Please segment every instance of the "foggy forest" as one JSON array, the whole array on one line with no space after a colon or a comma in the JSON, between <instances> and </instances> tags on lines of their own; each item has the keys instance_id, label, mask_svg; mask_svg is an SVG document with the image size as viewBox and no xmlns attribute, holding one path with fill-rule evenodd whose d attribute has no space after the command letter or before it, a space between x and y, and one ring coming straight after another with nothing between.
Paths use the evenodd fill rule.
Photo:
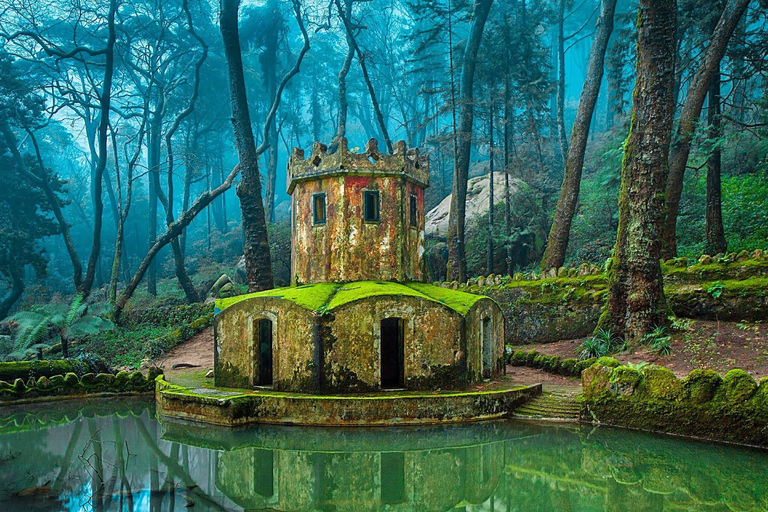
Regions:
<instances>
[{"instance_id":1,"label":"foggy forest","mask_svg":"<svg viewBox=\"0 0 768 512\"><path fill-rule=\"evenodd\" d=\"M665 321L662 263L768 249L768 4L763 0L239 0L0 0L0 358L11 360L64 357L101 358L132 369L166 349L168 328L141 322L162 308L291 285L291 204L284 171L294 147L311 153L315 143L362 153L373 138L383 153L393 153L399 140L429 157L429 186L425 195L426 233L423 262L427 282L465 282L486 276L559 277L559 269L595 264L605 271L609 290L602 324L626 339L638 339Z\"/></svg>"}]
</instances>

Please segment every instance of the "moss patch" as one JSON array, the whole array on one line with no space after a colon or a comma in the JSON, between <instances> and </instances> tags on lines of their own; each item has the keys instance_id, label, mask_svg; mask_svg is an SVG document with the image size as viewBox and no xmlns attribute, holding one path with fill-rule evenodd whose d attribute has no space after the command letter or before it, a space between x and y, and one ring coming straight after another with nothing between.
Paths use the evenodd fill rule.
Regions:
<instances>
[{"instance_id":1,"label":"moss patch","mask_svg":"<svg viewBox=\"0 0 768 512\"><path fill-rule=\"evenodd\" d=\"M268 297L282 299L290 301L306 309L313 311L320 311L334 294L340 285L336 283L319 283L294 287L285 287L216 300L215 306L217 311L223 310L244 300L261 297Z\"/></svg>"},{"instance_id":2,"label":"moss patch","mask_svg":"<svg viewBox=\"0 0 768 512\"><path fill-rule=\"evenodd\" d=\"M348 283L321 283L292 287L281 288L216 300L216 312L220 311L245 300L262 297L268 297L288 300L303 308L322 314L357 300L377 296L400 296L415 297L442 304L465 316L473 305L484 296L422 283L400 283L385 281L359 281Z\"/></svg>"}]
</instances>

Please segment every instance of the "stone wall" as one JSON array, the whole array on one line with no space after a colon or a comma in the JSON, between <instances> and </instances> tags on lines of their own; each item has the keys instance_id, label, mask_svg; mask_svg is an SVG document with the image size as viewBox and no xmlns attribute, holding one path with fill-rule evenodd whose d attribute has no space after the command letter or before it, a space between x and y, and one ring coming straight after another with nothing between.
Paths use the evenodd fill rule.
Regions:
<instances>
[{"instance_id":1,"label":"stone wall","mask_svg":"<svg viewBox=\"0 0 768 512\"><path fill-rule=\"evenodd\" d=\"M518 273L513 276L491 276L472 279L465 284L443 282L442 286L487 295L499 303L506 319L506 344L542 343L586 337L594 331L607 297L607 288L601 268L585 264L577 268L552 269L545 273ZM707 256L692 262L683 258L670 260L663 265L665 292L670 307L677 316L698 319L736 321L756 321L768 319L768 254L758 250L751 253L730 254L714 258Z\"/></svg>"},{"instance_id":2,"label":"stone wall","mask_svg":"<svg viewBox=\"0 0 768 512\"><path fill-rule=\"evenodd\" d=\"M304 390L311 386L314 378L314 339L315 314L290 302L274 298L258 298L258 307L252 306L253 299L240 302L228 308L226 313L215 317L216 342L214 352L214 365L215 385L223 387L250 388L254 386L259 372L258 350L254 345L259 320L268 319L272 321L273 359L273 387L279 390Z\"/></svg>"},{"instance_id":3,"label":"stone wall","mask_svg":"<svg viewBox=\"0 0 768 512\"><path fill-rule=\"evenodd\" d=\"M612 425L652 431L702 437L744 444L768 446L768 378L762 378L759 384L745 371L738 369L731 370L723 377L711 370L695 369L680 381L669 369L652 365L637 367L621 366L617 360L607 357L600 359L582 373L582 419Z\"/></svg>"}]
</instances>

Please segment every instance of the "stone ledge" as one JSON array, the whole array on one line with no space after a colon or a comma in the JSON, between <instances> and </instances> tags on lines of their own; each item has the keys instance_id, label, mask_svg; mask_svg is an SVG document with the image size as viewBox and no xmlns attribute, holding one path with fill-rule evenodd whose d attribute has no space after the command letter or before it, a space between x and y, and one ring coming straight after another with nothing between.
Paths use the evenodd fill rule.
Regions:
<instances>
[{"instance_id":1,"label":"stone ledge","mask_svg":"<svg viewBox=\"0 0 768 512\"><path fill-rule=\"evenodd\" d=\"M384 426L456 423L505 418L517 407L541 394L541 385L523 386L503 390L454 392L350 395L315 395L269 392L229 392L212 394L209 390L201 390L174 385L159 377L156 381L156 400L161 414L175 418L228 426L255 424L311 425L320 426Z\"/></svg>"}]
</instances>

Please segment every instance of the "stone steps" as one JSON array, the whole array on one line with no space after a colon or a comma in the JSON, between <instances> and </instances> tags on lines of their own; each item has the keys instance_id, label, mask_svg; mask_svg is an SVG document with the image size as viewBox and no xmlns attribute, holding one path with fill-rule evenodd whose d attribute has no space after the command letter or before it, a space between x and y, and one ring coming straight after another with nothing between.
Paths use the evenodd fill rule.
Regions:
<instances>
[{"instance_id":1,"label":"stone steps","mask_svg":"<svg viewBox=\"0 0 768 512\"><path fill-rule=\"evenodd\" d=\"M546 392L530 401L515 410L512 416L515 418L528 419L544 419L559 420L578 421L580 408L575 399L574 395L559 393Z\"/></svg>"}]
</instances>

